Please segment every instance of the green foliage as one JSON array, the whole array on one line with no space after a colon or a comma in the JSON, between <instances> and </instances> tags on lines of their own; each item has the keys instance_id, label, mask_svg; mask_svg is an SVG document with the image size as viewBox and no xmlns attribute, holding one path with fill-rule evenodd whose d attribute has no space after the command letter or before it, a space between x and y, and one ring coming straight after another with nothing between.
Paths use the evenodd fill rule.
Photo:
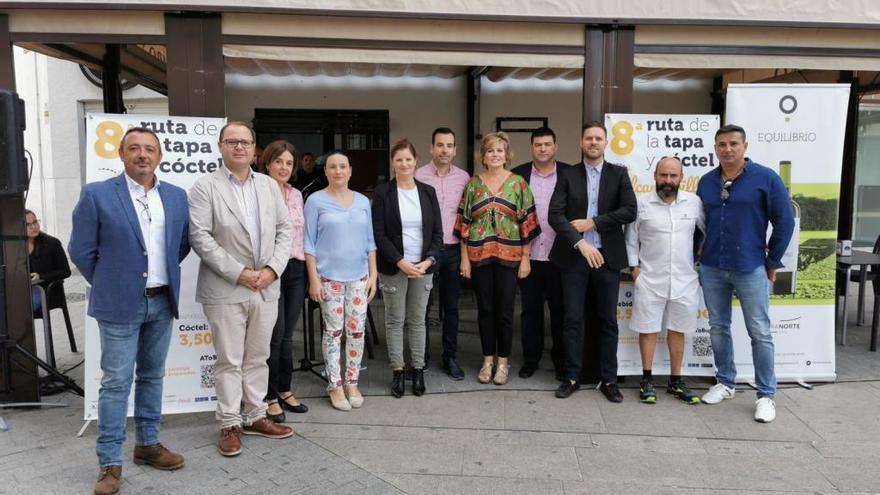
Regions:
<instances>
[{"instance_id":1,"label":"green foliage","mask_svg":"<svg viewBox=\"0 0 880 495\"><path fill-rule=\"evenodd\" d=\"M795 194L792 199L800 205L801 217L801 230L836 230L837 226L837 208L838 201L835 199L823 199L799 194Z\"/></svg>"}]
</instances>

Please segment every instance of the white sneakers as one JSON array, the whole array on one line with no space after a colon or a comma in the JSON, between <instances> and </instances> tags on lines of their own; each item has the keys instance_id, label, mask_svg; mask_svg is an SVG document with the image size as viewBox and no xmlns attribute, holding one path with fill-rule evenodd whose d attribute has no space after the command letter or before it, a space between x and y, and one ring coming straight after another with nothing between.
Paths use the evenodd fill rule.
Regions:
<instances>
[{"instance_id":1,"label":"white sneakers","mask_svg":"<svg viewBox=\"0 0 880 495\"><path fill-rule=\"evenodd\" d=\"M717 404L726 399L732 399L735 395L736 390L721 383L715 383L701 398L702 402L708 404ZM769 423L775 420L776 414L775 402L770 398L764 397L758 399L755 404L755 410L754 417L755 421L763 423Z\"/></svg>"},{"instance_id":2,"label":"white sneakers","mask_svg":"<svg viewBox=\"0 0 880 495\"><path fill-rule=\"evenodd\" d=\"M767 397L763 397L756 401L754 417L755 421L763 423L770 423L776 418L776 411L775 402L771 399Z\"/></svg>"},{"instance_id":3,"label":"white sneakers","mask_svg":"<svg viewBox=\"0 0 880 495\"><path fill-rule=\"evenodd\" d=\"M726 399L733 399L736 390L721 383L715 383L701 398L701 402L708 404L717 404Z\"/></svg>"}]
</instances>

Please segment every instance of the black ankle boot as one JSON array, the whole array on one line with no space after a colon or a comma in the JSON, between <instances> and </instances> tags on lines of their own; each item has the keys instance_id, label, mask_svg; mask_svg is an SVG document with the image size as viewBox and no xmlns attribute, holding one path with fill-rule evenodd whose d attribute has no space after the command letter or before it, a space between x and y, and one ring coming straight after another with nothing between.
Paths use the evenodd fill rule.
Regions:
<instances>
[{"instance_id":1,"label":"black ankle boot","mask_svg":"<svg viewBox=\"0 0 880 495\"><path fill-rule=\"evenodd\" d=\"M399 398L404 395L405 387L405 375L403 370L393 370L393 375L391 387L391 390L394 397Z\"/></svg>"},{"instance_id":2,"label":"black ankle boot","mask_svg":"<svg viewBox=\"0 0 880 495\"><path fill-rule=\"evenodd\" d=\"M426 389L424 379L424 369L413 369L412 374L412 380L413 394L416 396L422 396Z\"/></svg>"}]
</instances>

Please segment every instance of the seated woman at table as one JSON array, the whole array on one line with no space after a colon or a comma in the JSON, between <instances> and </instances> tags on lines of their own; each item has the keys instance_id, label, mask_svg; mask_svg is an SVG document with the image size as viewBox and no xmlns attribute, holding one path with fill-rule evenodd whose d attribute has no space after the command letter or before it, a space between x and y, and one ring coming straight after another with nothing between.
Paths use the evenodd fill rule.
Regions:
<instances>
[{"instance_id":1,"label":"seated woman at table","mask_svg":"<svg viewBox=\"0 0 880 495\"><path fill-rule=\"evenodd\" d=\"M348 157L343 151L333 151L326 156L325 171L329 186L310 195L305 204L305 230L304 251L309 282L308 291L310 298L319 303L324 324L322 346L331 404L334 408L345 411L360 407L364 400L358 388L358 381L364 345L364 333L369 301L375 296L377 279L376 246L374 241L369 200L363 195L348 188L352 168ZM340 344L345 332L345 350Z\"/></svg>"},{"instance_id":2,"label":"seated woman at table","mask_svg":"<svg viewBox=\"0 0 880 495\"><path fill-rule=\"evenodd\" d=\"M485 168L483 172L474 176L466 186L454 229L461 240L461 276L473 279L478 309L478 324L482 347L483 363L477 378L482 384L492 381L497 385L506 385L509 375L509 358L512 346L513 330L513 312L517 280L527 277L531 269L529 257L531 241L541 233L533 196L528 184L521 176L512 173L506 168L512 158L509 138L503 131L486 135L481 141L479 158ZM497 353L497 367L493 378L492 370Z\"/></svg>"},{"instance_id":3,"label":"seated woman at table","mask_svg":"<svg viewBox=\"0 0 880 495\"><path fill-rule=\"evenodd\" d=\"M50 283L68 278L71 274L68 259L60 241L56 238L41 231L39 221L33 211L25 210L26 233L31 282L40 280L39 286L47 290ZM64 294L63 290L54 290L50 293L47 292L47 302L50 308L58 306L63 302ZM34 313L42 310L42 300L38 286L34 285L32 289L32 300ZM62 286L62 282L55 285Z\"/></svg>"},{"instance_id":4,"label":"seated woman at table","mask_svg":"<svg viewBox=\"0 0 880 495\"><path fill-rule=\"evenodd\" d=\"M425 391L424 375L425 357L425 313L432 286L432 273L442 245L442 229L439 205L434 188L414 179L416 164L416 150L408 140L402 139L391 148L392 167L396 178L376 187L372 207L373 231L378 251L379 286L383 293L388 351L393 374L391 388L392 394L398 398L404 395L405 386L404 369L404 325L409 335L413 394L420 397Z\"/></svg>"}]
</instances>

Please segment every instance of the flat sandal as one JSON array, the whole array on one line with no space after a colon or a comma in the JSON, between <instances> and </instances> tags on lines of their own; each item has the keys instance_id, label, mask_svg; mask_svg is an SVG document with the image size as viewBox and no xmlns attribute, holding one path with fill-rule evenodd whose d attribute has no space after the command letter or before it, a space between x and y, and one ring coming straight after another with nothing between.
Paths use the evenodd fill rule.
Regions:
<instances>
[{"instance_id":1,"label":"flat sandal","mask_svg":"<svg viewBox=\"0 0 880 495\"><path fill-rule=\"evenodd\" d=\"M508 382L509 374L509 364L499 364L495 373L493 381L494 385L504 385Z\"/></svg>"},{"instance_id":2,"label":"flat sandal","mask_svg":"<svg viewBox=\"0 0 880 495\"><path fill-rule=\"evenodd\" d=\"M477 378L480 383L487 384L492 380L492 373L493 363L484 363L480 370Z\"/></svg>"}]
</instances>

